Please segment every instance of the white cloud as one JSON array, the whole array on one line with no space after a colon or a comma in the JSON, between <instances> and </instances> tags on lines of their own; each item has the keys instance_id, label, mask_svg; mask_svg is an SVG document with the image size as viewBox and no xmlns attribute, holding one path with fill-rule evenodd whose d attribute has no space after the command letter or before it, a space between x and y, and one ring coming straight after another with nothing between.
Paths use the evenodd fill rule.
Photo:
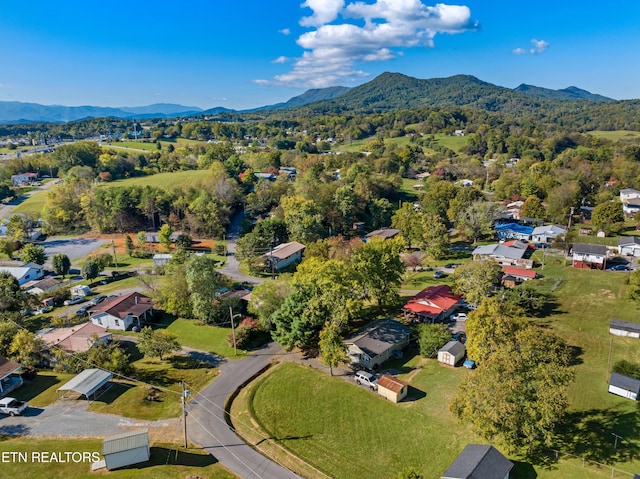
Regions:
<instances>
[{"instance_id":1,"label":"white cloud","mask_svg":"<svg viewBox=\"0 0 640 479\"><path fill-rule=\"evenodd\" d=\"M527 49L523 48L517 48L511 51L512 54L520 55L527 54L536 55L542 53L546 50L549 45L548 41L533 39L532 38L531 43L533 47Z\"/></svg>"},{"instance_id":2,"label":"white cloud","mask_svg":"<svg viewBox=\"0 0 640 479\"><path fill-rule=\"evenodd\" d=\"M304 49L302 56L295 59L292 70L271 80L256 80L258 84L270 84L319 87L334 85L341 81L349 81L369 75L356 66L368 62L387 61L403 54L403 49L418 47L434 47L434 36L440 33L454 34L478 28L478 23L471 21L471 10L466 6L438 4L429 7L420 0L376 0L372 3L357 1L345 4L345 0L306 0L302 7L310 8L314 14L301 18L300 25L312 28L298 37L297 44Z\"/></svg>"},{"instance_id":3,"label":"white cloud","mask_svg":"<svg viewBox=\"0 0 640 479\"><path fill-rule=\"evenodd\" d=\"M289 28L286 28L279 30L279 34L280 33L284 35L290 35L291 32Z\"/></svg>"},{"instance_id":4,"label":"white cloud","mask_svg":"<svg viewBox=\"0 0 640 479\"><path fill-rule=\"evenodd\" d=\"M284 56L281 56L272 61L272 63L276 64L281 63L285 63L289 61L289 58Z\"/></svg>"}]
</instances>

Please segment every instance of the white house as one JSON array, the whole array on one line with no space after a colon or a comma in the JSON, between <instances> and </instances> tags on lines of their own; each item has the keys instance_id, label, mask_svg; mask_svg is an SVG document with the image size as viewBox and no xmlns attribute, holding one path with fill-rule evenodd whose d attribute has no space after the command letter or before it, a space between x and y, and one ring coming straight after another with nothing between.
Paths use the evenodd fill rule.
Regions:
<instances>
[{"instance_id":1,"label":"white house","mask_svg":"<svg viewBox=\"0 0 640 479\"><path fill-rule=\"evenodd\" d=\"M578 243L573 244L573 267L581 269L605 269L607 253L607 247L603 245Z\"/></svg>"},{"instance_id":2,"label":"white house","mask_svg":"<svg viewBox=\"0 0 640 479\"><path fill-rule=\"evenodd\" d=\"M460 361L464 358L466 348L464 344L459 341L454 340L450 341L438 351L437 358L440 363L445 364L450 366L454 366Z\"/></svg>"},{"instance_id":3,"label":"white house","mask_svg":"<svg viewBox=\"0 0 640 479\"><path fill-rule=\"evenodd\" d=\"M622 237L618 239L618 254L626 256L640 257L640 237L629 236L627 237Z\"/></svg>"},{"instance_id":4,"label":"white house","mask_svg":"<svg viewBox=\"0 0 640 479\"><path fill-rule=\"evenodd\" d=\"M640 392L640 381L636 379L618 373L612 372L610 378L608 392L618 395L622 397L636 401Z\"/></svg>"},{"instance_id":5,"label":"white house","mask_svg":"<svg viewBox=\"0 0 640 479\"><path fill-rule=\"evenodd\" d=\"M20 186L29 184L34 181L38 178L38 173L28 172L29 173L24 173L10 176L13 186Z\"/></svg>"},{"instance_id":6,"label":"white house","mask_svg":"<svg viewBox=\"0 0 640 479\"><path fill-rule=\"evenodd\" d=\"M640 191L633 189L628 188L620 190L619 196L623 206L623 210L624 214L630 216L634 216L640 209Z\"/></svg>"},{"instance_id":7,"label":"white house","mask_svg":"<svg viewBox=\"0 0 640 479\"><path fill-rule=\"evenodd\" d=\"M609 332L612 334L623 337L640 338L640 323L629 322L616 319L611 319Z\"/></svg>"},{"instance_id":8,"label":"white house","mask_svg":"<svg viewBox=\"0 0 640 479\"><path fill-rule=\"evenodd\" d=\"M514 466L514 464L503 456L497 449L490 445L468 444L446 471L442 474L441 479L509 479L510 473Z\"/></svg>"},{"instance_id":9,"label":"white house","mask_svg":"<svg viewBox=\"0 0 640 479\"><path fill-rule=\"evenodd\" d=\"M138 292L134 292L126 295L110 298L100 303L88 311L91 321L95 324L109 329L126 331L134 326L141 328L145 322L150 321L153 311L152 300L146 296Z\"/></svg>"},{"instance_id":10,"label":"white house","mask_svg":"<svg viewBox=\"0 0 640 479\"><path fill-rule=\"evenodd\" d=\"M365 326L354 335L344 340L351 363L369 369L375 369L382 363L392 357L394 351L403 349L410 341L412 329L393 319L385 319L373 321Z\"/></svg>"},{"instance_id":11,"label":"white house","mask_svg":"<svg viewBox=\"0 0 640 479\"><path fill-rule=\"evenodd\" d=\"M42 278L44 275L44 270L43 266L32 263L28 263L18 267L8 267L4 266L0 267L0 273L8 273L15 277L19 285L21 286L29 282Z\"/></svg>"},{"instance_id":12,"label":"white house","mask_svg":"<svg viewBox=\"0 0 640 479\"><path fill-rule=\"evenodd\" d=\"M566 229L553 225L547 225L534 228L532 232L531 237L532 242L537 243L549 243L556 239L558 236L562 236L566 234Z\"/></svg>"},{"instance_id":13,"label":"white house","mask_svg":"<svg viewBox=\"0 0 640 479\"><path fill-rule=\"evenodd\" d=\"M302 253L306 246L297 242L291 242L289 243L284 243L275 247L272 251L263 255L265 259L268 269L278 271L294 263L300 262L302 258Z\"/></svg>"}]
</instances>

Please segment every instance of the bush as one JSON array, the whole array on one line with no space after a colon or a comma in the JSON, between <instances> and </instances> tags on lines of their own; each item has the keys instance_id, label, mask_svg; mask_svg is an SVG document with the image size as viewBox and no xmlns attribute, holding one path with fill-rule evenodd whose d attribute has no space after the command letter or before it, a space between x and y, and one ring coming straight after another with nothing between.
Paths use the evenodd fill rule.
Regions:
<instances>
[{"instance_id":1,"label":"bush","mask_svg":"<svg viewBox=\"0 0 640 479\"><path fill-rule=\"evenodd\" d=\"M635 379L640 380L640 364L636 363L626 360L619 360L612 366L612 371Z\"/></svg>"},{"instance_id":2,"label":"bush","mask_svg":"<svg viewBox=\"0 0 640 479\"><path fill-rule=\"evenodd\" d=\"M256 348L269 341L270 337L269 333L261 327L259 322L255 318L245 317L235 330L236 345L238 349L249 350ZM227 341L230 346L233 347L233 331L227 337Z\"/></svg>"}]
</instances>

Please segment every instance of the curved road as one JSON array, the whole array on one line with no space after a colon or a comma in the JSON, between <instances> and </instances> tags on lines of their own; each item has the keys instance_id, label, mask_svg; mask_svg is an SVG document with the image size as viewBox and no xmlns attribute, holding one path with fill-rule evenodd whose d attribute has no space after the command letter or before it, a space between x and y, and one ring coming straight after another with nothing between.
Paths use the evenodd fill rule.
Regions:
<instances>
[{"instance_id":1,"label":"curved road","mask_svg":"<svg viewBox=\"0 0 640 479\"><path fill-rule=\"evenodd\" d=\"M220 376L206 388L194 397L187 407L188 414L187 419L189 440L201 446L227 467L243 479L300 479L300 477L260 454L248 445L230 428L225 420L225 404L229 396L268 365L271 360L278 355L283 354L280 346L275 343L271 343L243 360L225 362L220 368Z\"/></svg>"}]
</instances>

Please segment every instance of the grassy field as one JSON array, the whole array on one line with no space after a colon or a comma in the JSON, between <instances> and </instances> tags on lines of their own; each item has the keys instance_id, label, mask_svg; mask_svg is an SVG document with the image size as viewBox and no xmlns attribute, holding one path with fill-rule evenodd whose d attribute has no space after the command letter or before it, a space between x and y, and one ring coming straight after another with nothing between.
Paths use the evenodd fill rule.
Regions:
<instances>
[{"instance_id":1,"label":"grassy field","mask_svg":"<svg viewBox=\"0 0 640 479\"><path fill-rule=\"evenodd\" d=\"M198 321L179 318L166 323L166 329L171 332L177 335L180 344L188 347L205 351L212 352L230 359L234 358L234 352L232 347L228 345L226 339L231 331L230 328L226 328L207 325ZM245 351L238 350L237 357L240 358L246 355Z\"/></svg>"},{"instance_id":2,"label":"grassy field","mask_svg":"<svg viewBox=\"0 0 640 479\"><path fill-rule=\"evenodd\" d=\"M30 406L37 407L44 407L56 401L58 397L56 390L75 376L73 374L61 373L50 371L40 371L35 379L27 382L22 386L11 393L12 395L20 400L28 401Z\"/></svg>"},{"instance_id":3,"label":"grassy field","mask_svg":"<svg viewBox=\"0 0 640 479\"><path fill-rule=\"evenodd\" d=\"M103 187L117 187L121 186L125 187L136 186L149 186L171 190L187 185L194 185L207 175L207 172L200 170L188 170L182 171L163 173L147 176L130 178L111 182L103 184Z\"/></svg>"},{"instance_id":4,"label":"grassy field","mask_svg":"<svg viewBox=\"0 0 640 479\"><path fill-rule=\"evenodd\" d=\"M56 452L60 453L73 452L102 452L102 439L55 439L13 438L0 435L0 453L4 452L27 453L28 462L4 461L0 470L0 478L34 478L65 479L69 478L88 479L103 475L106 471L95 473L90 472L90 463L58 462L40 462L31 459L31 452ZM108 476L117 479L158 479L183 479L187 477L194 477L224 479L232 479L237 477L217 462L214 457L197 449L187 449L165 444L152 444L150 461L114 471L108 472Z\"/></svg>"},{"instance_id":5,"label":"grassy field","mask_svg":"<svg viewBox=\"0 0 640 479\"><path fill-rule=\"evenodd\" d=\"M607 139L612 141L627 140L636 140L640 138L640 132L634 131L621 130L611 131L596 131L598 130L589 132L587 133L596 137Z\"/></svg>"},{"instance_id":6,"label":"grassy field","mask_svg":"<svg viewBox=\"0 0 640 479\"><path fill-rule=\"evenodd\" d=\"M434 137L438 143L443 145L452 150L458 152L463 146L467 144L468 139L465 137L458 137L442 134L435 134ZM366 151L366 145L371 141L375 139L375 137L371 137L363 139L352 141L346 144L339 144L334 148L338 151L355 152ZM384 139L385 144L390 145L392 144L401 147L405 146L411 143L411 140L409 136L403 136L401 137ZM426 153L434 153L434 150L424 147L423 150Z\"/></svg>"},{"instance_id":7,"label":"grassy field","mask_svg":"<svg viewBox=\"0 0 640 479\"><path fill-rule=\"evenodd\" d=\"M467 443L486 440L475 436L467 427L456 424L446 407L453 390L468 370L443 368L433 361L413 358L406 364L394 367L402 372L400 376L425 395L403 404L394 405L339 378L333 378L312 369L286 364L275 368L240 395L233 411L240 422L241 432L257 443L260 439L245 426L252 423L289 450L332 477L349 479L359 477L389 477L406 466L415 466L429 478L437 478ZM612 364L624 358L637 362L640 357L640 341L612 336L608 333L609 320L613 317L636 322L639 308L624 298L628 273L577 270L565 265L561 255L547 255L544 269L538 272L544 277L534 283L539 289L552 295L548 316L537 321L563 337L576 353L575 380L569 390L570 406L565 420L559 429L553 447L569 455L556 461L540 456L531 461L518 457L510 457L516 464L512 479L550 479L611 477L611 468L594 466L590 461L613 466L618 470L613 477L629 477L628 473L640 471L640 412L635 402L607 393L608 359L610 347ZM426 273L416 273L420 286L431 283ZM624 437L614 452L612 432ZM582 468L582 458L588 461Z\"/></svg>"},{"instance_id":8,"label":"grassy field","mask_svg":"<svg viewBox=\"0 0 640 479\"><path fill-rule=\"evenodd\" d=\"M47 191L36 191L38 192L33 192L30 196L26 198L13 208L12 213L21 213L25 214L32 213L36 213L41 214L46 200Z\"/></svg>"}]
</instances>

